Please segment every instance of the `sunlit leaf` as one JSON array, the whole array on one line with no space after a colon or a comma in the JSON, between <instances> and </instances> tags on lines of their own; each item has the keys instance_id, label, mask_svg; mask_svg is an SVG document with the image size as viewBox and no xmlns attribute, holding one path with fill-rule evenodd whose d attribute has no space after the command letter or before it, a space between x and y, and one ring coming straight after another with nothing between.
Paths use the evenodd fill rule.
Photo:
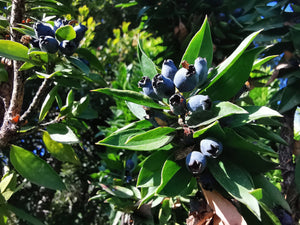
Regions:
<instances>
[{"instance_id":1,"label":"sunlit leaf","mask_svg":"<svg viewBox=\"0 0 300 225\"><path fill-rule=\"evenodd\" d=\"M65 189L65 186L61 179L58 175L53 169L50 165L40 158L32 153L18 146L12 145L10 151L10 160L15 169L25 178L31 182L44 187L55 190L61 190Z\"/></svg>"}]
</instances>

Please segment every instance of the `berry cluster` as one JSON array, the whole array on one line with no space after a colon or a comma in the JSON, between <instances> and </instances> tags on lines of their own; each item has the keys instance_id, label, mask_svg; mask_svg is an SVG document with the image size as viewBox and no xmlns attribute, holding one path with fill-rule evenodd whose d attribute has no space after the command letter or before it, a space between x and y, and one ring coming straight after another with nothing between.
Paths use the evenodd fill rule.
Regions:
<instances>
[{"instance_id":1,"label":"berry cluster","mask_svg":"<svg viewBox=\"0 0 300 225\"><path fill-rule=\"evenodd\" d=\"M221 142L214 138L207 138L200 141L200 151L193 151L187 155L186 160L186 164L187 168L194 176L198 176L199 175L203 172L206 167L207 163L207 157L212 158L216 158L221 154L223 150L223 146Z\"/></svg>"},{"instance_id":2,"label":"berry cluster","mask_svg":"<svg viewBox=\"0 0 300 225\"><path fill-rule=\"evenodd\" d=\"M161 73L154 76L152 80L149 77L145 76L138 82L138 86L142 89L144 94L156 101L161 101L165 98L167 98L169 103L171 112L177 116L180 116L184 122L186 117L186 116L197 117L211 108L212 103L208 95L193 95L186 100L184 96L186 92L191 92L197 88L199 88L205 84L207 80L208 71L207 62L205 58L198 57L194 62L194 64L190 64L185 61L182 64L182 68L177 69L173 61L169 59L164 61L161 69ZM200 151L194 151L188 154L186 158L186 165L188 169L193 175L197 176L201 174L205 168L207 163L207 157L216 158L221 154L223 147L219 141L213 138L205 138L200 143ZM146 112L148 117L145 117L155 126L162 126L166 116L158 111L148 109Z\"/></svg>"},{"instance_id":3,"label":"berry cluster","mask_svg":"<svg viewBox=\"0 0 300 225\"><path fill-rule=\"evenodd\" d=\"M69 21L62 19L57 19L54 23L54 27L48 23L39 22L35 23L33 27L35 32L35 37L31 37L31 43L34 48L39 48L43 51L50 53L55 53L58 51L63 54L69 56L75 52L78 47L80 42L83 38L86 31L87 31L87 27L81 24L73 27L73 28L76 33L76 37L71 40L64 40L60 41L55 38L56 30L61 27L69 25Z\"/></svg>"}]
</instances>

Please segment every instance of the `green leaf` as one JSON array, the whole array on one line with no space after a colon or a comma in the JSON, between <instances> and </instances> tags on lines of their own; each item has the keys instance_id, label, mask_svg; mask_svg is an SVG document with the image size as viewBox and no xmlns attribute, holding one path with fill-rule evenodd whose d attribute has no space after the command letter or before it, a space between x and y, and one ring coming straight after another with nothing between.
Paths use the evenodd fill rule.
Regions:
<instances>
[{"instance_id":1,"label":"green leaf","mask_svg":"<svg viewBox=\"0 0 300 225\"><path fill-rule=\"evenodd\" d=\"M217 103L213 103L211 109L207 111L202 111L204 112L195 115L191 115L190 118L187 118L187 122L189 126L193 128L208 125L224 117L226 117L235 114L244 114L249 113L242 108L232 103L228 102L219 102Z\"/></svg>"},{"instance_id":2,"label":"green leaf","mask_svg":"<svg viewBox=\"0 0 300 225\"><path fill-rule=\"evenodd\" d=\"M249 193L253 190L253 182L249 173L245 170L239 167L230 161L226 160L212 163L208 163L208 167L210 171L221 186L233 197L239 201L244 204L260 219L260 211L259 204L256 198Z\"/></svg>"},{"instance_id":3,"label":"green leaf","mask_svg":"<svg viewBox=\"0 0 300 225\"><path fill-rule=\"evenodd\" d=\"M52 167L43 160L37 156L32 153L18 146L12 145L10 151L10 160L15 169L25 178L31 182L44 187L55 190L62 190L67 189L58 174L54 171Z\"/></svg>"},{"instance_id":4,"label":"green leaf","mask_svg":"<svg viewBox=\"0 0 300 225\"><path fill-rule=\"evenodd\" d=\"M167 127L157 127L157 128L150 130L142 134L139 134L127 140L125 144L133 144L140 145L138 144L146 145L151 143L153 144L160 140L163 136L167 135L175 131L176 130L175 128Z\"/></svg>"},{"instance_id":5,"label":"green leaf","mask_svg":"<svg viewBox=\"0 0 300 225\"><path fill-rule=\"evenodd\" d=\"M6 70L4 65L2 64L0 64L0 82L7 82L8 80L8 74Z\"/></svg>"},{"instance_id":6,"label":"green leaf","mask_svg":"<svg viewBox=\"0 0 300 225\"><path fill-rule=\"evenodd\" d=\"M23 64L22 65L19 69L19 71L22 71L30 69L34 67L35 65L31 63L27 62L26 62Z\"/></svg>"},{"instance_id":7,"label":"green leaf","mask_svg":"<svg viewBox=\"0 0 300 225\"><path fill-rule=\"evenodd\" d=\"M249 77L251 71L253 66L254 61L257 56L264 48L256 48L251 50L244 52L241 56L237 58L235 62L230 65L220 78L207 88L205 94L210 96L211 99L216 100L228 100L236 95L242 88Z\"/></svg>"},{"instance_id":8,"label":"green leaf","mask_svg":"<svg viewBox=\"0 0 300 225\"><path fill-rule=\"evenodd\" d=\"M107 185L103 184L99 184L102 188L103 190L112 195L120 198L132 198L134 195L133 191L130 189L125 187L114 185L116 186L108 187Z\"/></svg>"},{"instance_id":9,"label":"green leaf","mask_svg":"<svg viewBox=\"0 0 300 225\"><path fill-rule=\"evenodd\" d=\"M159 224L162 225L168 224L168 222L171 218L172 214L172 210L171 206L172 204L169 198L165 198L162 203L159 213L158 217L159 221Z\"/></svg>"},{"instance_id":10,"label":"green leaf","mask_svg":"<svg viewBox=\"0 0 300 225\"><path fill-rule=\"evenodd\" d=\"M37 65L35 66L40 66L44 64L48 63L48 54L47 52L39 51L33 51L29 53L29 58L32 64Z\"/></svg>"},{"instance_id":11,"label":"green leaf","mask_svg":"<svg viewBox=\"0 0 300 225\"><path fill-rule=\"evenodd\" d=\"M248 125L258 136L272 141L286 145L287 145L286 141L277 134L273 132L273 131L266 128L265 127L253 124L249 124L251 125Z\"/></svg>"},{"instance_id":12,"label":"green leaf","mask_svg":"<svg viewBox=\"0 0 300 225\"><path fill-rule=\"evenodd\" d=\"M244 123L249 123L263 118L278 117L282 117L282 115L276 111L272 109L265 106L245 106L244 109L248 112L250 113L246 114L242 114L233 116L235 117L230 118L230 126L232 127L236 127L246 124Z\"/></svg>"},{"instance_id":13,"label":"green leaf","mask_svg":"<svg viewBox=\"0 0 300 225\"><path fill-rule=\"evenodd\" d=\"M122 130L121 132L115 133L98 142L97 144L117 148L122 148L130 150L145 151L156 150L163 146L167 144L172 140L173 136L171 135L159 136L158 134L170 133L175 130L173 128L165 127L158 127L158 128L145 132L144 130L138 129L134 129ZM148 139L142 140L146 137L151 137Z\"/></svg>"},{"instance_id":14,"label":"green leaf","mask_svg":"<svg viewBox=\"0 0 300 225\"><path fill-rule=\"evenodd\" d=\"M81 71L86 74L86 75L90 73L90 69L84 62L79 59L72 56L70 56L69 58L68 56L68 60L72 63L71 64Z\"/></svg>"},{"instance_id":15,"label":"green leaf","mask_svg":"<svg viewBox=\"0 0 300 225\"><path fill-rule=\"evenodd\" d=\"M137 104L132 102L126 101L126 104L127 106L130 110L137 118L141 120L144 119L147 114L146 114L145 110L142 105Z\"/></svg>"},{"instance_id":16,"label":"green leaf","mask_svg":"<svg viewBox=\"0 0 300 225\"><path fill-rule=\"evenodd\" d=\"M55 34L57 39L60 41L67 40L71 40L75 38L76 38L76 33L72 26L70 25L64 25L66 26L62 26L57 29Z\"/></svg>"},{"instance_id":17,"label":"green leaf","mask_svg":"<svg viewBox=\"0 0 300 225\"><path fill-rule=\"evenodd\" d=\"M3 203L9 200L12 195L17 191L16 184L17 186L17 177L15 173L13 172L6 174L2 179L0 183L0 190L2 195L4 199L3 198ZM1 203L1 199L0 201Z\"/></svg>"},{"instance_id":18,"label":"green leaf","mask_svg":"<svg viewBox=\"0 0 300 225\"><path fill-rule=\"evenodd\" d=\"M194 64L195 59L199 57L206 58L208 67L209 68L212 62L213 54L213 46L210 29L207 16L206 16L204 21L200 29L195 35L190 42L181 60L182 63L185 59L189 64Z\"/></svg>"},{"instance_id":19,"label":"green leaf","mask_svg":"<svg viewBox=\"0 0 300 225\"><path fill-rule=\"evenodd\" d=\"M283 93L281 98L279 108L278 106L278 111L281 113L283 113L299 105L300 103L300 93L299 82L295 82L294 84L289 85L285 88L283 89Z\"/></svg>"},{"instance_id":20,"label":"green leaf","mask_svg":"<svg viewBox=\"0 0 300 225\"><path fill-rule=\"evenodd\" d=\"M270 147L259 142L258 140L252 139L250 137L246 139L236 133L233 129L227 127L223 127L224 131L226 135L225 139L223 140L223 144L230 149L234 149L242 151L252 151L255 153L264 155L268 155L274 157L278 157L278 154Z\"/></svg>"},{"instance_id":21,"label":"green leaf","mask_svg":"<svg viewBox=\"0 0 300 225\"><path fill-rule=\"evenodd\" d=\"M58 124L51 124L47 126L47 130L52 140L54 140L54 141L66 144L70 144L79 143L79 140L72 130L66 125L61 123L56 123Z\"/></svg>"},{"instance_id":22,"label":"green leaf","mask_svg":"<svg viewBox=\"0 0 300 225\"><path fill-rule=\"evenodd\" d=\"M29 61L28 50L29 49L25 46L17 42L15 42L8 40L0 40L0 56L14 60L25 61Z\"/></svg>"},{"instance_id":23,"label":"green leaf","mask_svg":"<svg viewBox=\"0 0 300 225\"><path fill-rule=\"evenodd\" d=\"M92 52L85 48L79 48L76 50L76 54L77 52L79 56L81 56L88 61L91 66L100 71L104 70L103 69L103 67L101 63L98 59Z\"/></svg>"},{"instance_id":24,"label":"green leaf","mask_svg":"<svg viewBox=\"0 0 300 225\"><path fill-rule=\"evenodd\" d=\"M159 186L161 181L161 171L165 161L166 161L169 156L169 152L167 151L157 151L152 154L146 158L143 162L143 164L139 173L137 183L136 185L139 187L148 187Z\"/></svg>"},{"instance_id":25,"label":"green leaf","mask_svg":"<svg viewBox=\"0 0 300 225\"><path fill-rule=\"evenodd\" d=\"M17 217L28 222L33 225L44 225L41 221L27 213L23 210L16 207L10 204L9 205L8 203L7 208L15 214L17 215Z\"/></svg>"},{"instance_id":26,"label":"green leaf","mask_svg":"<svg viewBox=\"0 0 300 225\"><path fill-rule=\"evenodd\" d=\"M274 58L278 57L278 55L270 55L272 56L268 56L264 58L258 60L254 62L251 72L252 71L256 69L260 69L261 66L265 63L273 59Z\"/></svg>"},{"instance_id":27,"label":"green leaf","mask_svg":"<svg viewBox=\"0 0 300 225\"><path fill-rule=\"evenodd\" d=\"M156 67L155 65L151 59L146 55L141 46L141 44L139 41L138 46L138 54L140 63L143 76L148 76L151 80L157 73Z\"/></svg>"},{"instance_id":28,"label":"green leaf","mask_svg":"<svg viewBox=\"0 0 300 225\"><path fill-rule=\"evenodd\" d=\"M55 86L47 95L42 105L39 117L39 122L41 122L46 116L51 108L53 103L55 99L55 97L57 93L58 86Z\"/></svg>"},{"instance_id":29,"label":"green leaf","mask_svg":"<svg viewBox=\"0 0 300 225\"><path fill-rule=\"evenodd\" d=\"M282 195L280 191L271 183L270 183L268 179L261 174L258 174L253 176L253 180L255 185L255 188L261 188L262 190L262 199L258 199L261 201L265 204L270 208L272 209L279 205L280 206L284 209L291 213L291 209L290 209L289 205L285 199Z\"/></svg>"},{"instance_id":30,"label":"green leaf","mask_svg":"<svg viewBox=\"0 0 300 225\"><path fill-rule=\"evenodd\" d=\"M255 32L250 35L243 40L243 41L231 55L216 68L217 70L217 75L214 77L213 78L210 83L206 88L207 89L211 86L224 75L235 62L236 62L246 49L252 42L255 38L261 31L262 30Z\"/></svg>"},{"instance_id":31,"label":"green leaf","mask_svg":"<svg viewBox=\"0 0 300 225\"><path fill-rule=\"evenodd\" d=\"M103 88L99 89L91 90L94 91L102 93L119 98L120 99L132 102L138 104L154 108L161 109L168 109L168 107L167 106L163 106L155 102L154 100L147 96L141 93L129 90L123 90L108 88Z\"/></svg>"},{"instance_id":32,"label":"green leaf","mask_svg":"<svg viewBox=\"0 0 300 225\"><path fill-rule=\"evenodd\" d=\"M205 133L208 131L211 131L215 133L218 133L218 136L223 136L224 138L225 134L219 122L220 121L215 121L215 122L208 125L203 128L199 129L199 130L194 132L193 134L193 138L196 138ZM218 138L217 136L216 138Z\"/></svg>"},{"instance_id":33,"label":"green leaf","mask_svg":"<svg viewBox=\"0 0 300 225\"><path fill-rule=\"evenodd\" d=\"M53 140L48 132L44 131L43 134L43 141L47 149L51 154L53 156L59 160L63 162L68 162L72 163L76 165L80 165L80 161L77 155L71 145L60 143Z\"/></svg>"}]
</instances>

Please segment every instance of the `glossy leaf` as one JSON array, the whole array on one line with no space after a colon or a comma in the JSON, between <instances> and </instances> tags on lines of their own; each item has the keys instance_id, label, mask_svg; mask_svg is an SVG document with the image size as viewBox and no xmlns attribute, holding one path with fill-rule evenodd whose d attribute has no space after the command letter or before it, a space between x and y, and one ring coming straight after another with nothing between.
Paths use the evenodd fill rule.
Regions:
<instances>
[{"instance_id":1,"label":"glossy leaf","mask_svg":"<svg viewBox=\"0 0 300 225\"><path fill-rule=\"evenodd\" d=\"M29 61L28 50L28 48L20 43L11 41L9 40L0 40L0 56L10 59L14 60L25 61Z\"/></svg>"},{"instance_id":2,"label":"glossy leaf","mask_svg":"<svg viewBox=\"0 0 300 225\"><path fill-rule=\"evenodd\" d=\"M37 156L30 152L18 146L12 145L10 151L10 160L15 169L25 178L31 182L44 187L55 190L61 190L65 189L65 186L58 174L54 171L52 167L43 160Z\"/></svg>"},{"instance_id":3,"label":"glossy leaf","mask_svg":"<svg viewBox=\"0 0 300 225\"><path fill-rule=\"evenodd\" d=\"M141 45L139 41L138 46L138 54L140 63L143 76L148 76L151 80L157 73L156 67L155 65L151 59L147 56L143 50Z\"/></svg>"},{"instance_id":4,"label":"glossy leaf","mask_svg":"<svg viewBox=\"0 0 300 225\"><path fill-rule=\"evenodd\" d=\"M171 219L172 213L172 207L171 209L172 204L170 200L171 199L165 198L162 202L158 217L160 224L167 224L170 219Z\"/></svg>"},{"instance_id":5,"label":"glossy leaf","mask_svg":"<svg viewBox=\"0 0 300 225\"><path fill-rule=\"evenodd\" d=\"M278 154L270 147L261 143L258 141L252 138L248 137L247 139L237 134L234 130L230 128L224 127L224 131L226 135L226 137L223 141L225 146L231 149L235 149L238 151L252 151L257 154L268 155L274 157L278 157Z\"/></svg>"},{"instance_id":6,"label":"glossy leaf","mask_svg":"<svg viewBox=\"0 0 300 225\"><path fill-rule=\"evenodd\" d=\"M17 190L16 185L17 187L17 177L15 173L13 172L10 173L5 175L4 176L0 183L0 195L2 195L5 201L3 203L9 200L10 198ZM0 202L2 201L1 199Z\"/></svg>"},{"instance_id":7,"label":"glossy leaf","mask_svg":"<svg viewBox=\"0 0 300 225\"><path fill-rule=\"evenodd\" d=\"M68 60L72 63L71 64L77 68L85 74L89 74L90 73L90 69L84 62L77 58L71 56L67 58L69 59Z\"/></svg>"},{"instance_id":8,"label":"glossy leaf","mask_svg":"<svg viewBox=\"0 0 300 225\"><path fill-rule=\"evenodd\" d=\"M277 55L270 55L272 56L268 56L264 58L258 60L254 62L252 69L252 70L257 69L258 69L265 63L279 56Z\"/></svg>"},{"instance_id":9,"label":"glossy leaf","mask_svg":"<svg viewBox=\"0 0 300 225\"><path fill-rule=\"evenodd\" d=\"M22 71L30 69L34 67L35 65L31 63L27 62L26 62L24 63L23 63L21 67L20 66L19 71Z\"/></svg>"},{"instance_id":10,"label":"glossy leaf","mask_svg":"<svg viewBox=\"0 0 300 225\"><path fill-rule=\"evenodd\" d=\"M57 142L63 143L66 144L70 144L79 143L79 140L72 130L66 125L61 123L56 123L58 124L51 124L47 126L47 130L49 134L51 139Z\"/></svg>"},{"instance_id":11,"label":"glossy leaf","mask_svg":"<svg viewBox=\"0 0 300 225\"><path fill-rule=\"evenodd\" d=\"M142 187L148 187L159 186L161 181L161 171L164 164L164 163L169 156L169 152L167 151L157 151L152 154L146 158L139 173L138 179L137 182L137 186Z\"/></svg>"},{"instance_id":12,"label":"glossy leaf","mask_svg":"<svg viewBox=\"0 0 300 225\"><path fill-rule=\"evenodd\" d=\"M245 106L244 109L250 113L246 114L242 114L233 116L235 117L230 118L230 125L231 127L235 127L243 125L246 123L250 123L251 122L256 121L263 118L278 117L282 117L282 115L276 111L272 109L265 106Z\"/></svg>"},{"instance_id":13,"label":"glossy leaf","mask_svg":"<svg viewBox=\"0 0 300 225\"><path fill-rule=\"evenodd\" d=\"M138 104L154 108L161 109L168 109L168 107L164 106L161 105L155 102L154 100L147 96L141 93L135 91L127 90L123 90L108 88L104 88L100 89L92 90L94 91L106 94L124 100L132 102Z\"/></svg>"},{"instance_id":14,"label":"glossy leaf","mask_svg":"<svg viewBox=\"0 0 300 225\"><path fill-rule=\"evenodd\" d=\"M145 110L142 105L137 104L132 102L126 101L126 104L127 106L130 110L137 118L141 120L145 118L146 114Z\"/></svg>"},{"instance_id":15,"label":"glossy leaf","mask_svg":"<svg viewBox=\"0 0 300 225\"><path fill-rule=\"evenodd\" d=\"M260 213L259 204L256 198L250 194L250 191L253 190L253 182L249 173L245 170L241 168L229 161L225 160L226 161L221 161L214 163L207 163L210 171L221 186L233 197L245 205L260 219Z\"/></svg>"},{"instance_id":16,"label":"glossy leaf","mask_svg":"<svg viewBox=\"0 0 300 225\"><path fill-rule=\"evenodd\" d=\"M159 134L170 133L175 129L167 127L163 128L162 126L157 128L146 132L140 129L131 129L120 131L122 132L115 133L100 141L96 144L117 148L122 148L130 150L145 151L156 150L163 146L167 144L172 140L173 136L169 135L159 136ZM150 137L148 139L142 140L146 137Z\"/></svg>"},{"instance_id":17,"label":"glossy leaf","mask_svg":"<svg viewBox=\"0 0 300 225\"><path fill-rule=\"evenodd\" d=\"M134 194L132 190L128 188L120 186L114 185L116 186L108 187L107 185L103 184L99 184L102 188L103 190L112 195L120 198L130 198L134 196Z\"/></svg>"},{"instance_id":18,"label":"glossy leaf","mask_svg":"<svg viewBox=\"0 0 300 225\"><path fill-rule=\"evenodd\" d=\"M51 108L53 103L55 99L55 97L57 93L58 86L55 86L47 95L42 105L41 110L39 116L39 122L41 122L46 116Z\"/></svg>"},{"instance_id":19,"label":"glossy leaf","mask_svg":"<svg viewBox=\"0 0 300 225\"><path fill-rule=\"evenodd\" d=\"M254 61L257 56L264 48L257 48L245 52L239 57L237 59L223 74L214 84L207 88L205 94L209 95L211 99L216 100L228 100L238 94L243 87L245 83L249 77Z\"/></svg>"},{"instance_id":20,"label":"glossy leaf","mask_svg":"<svg viewBox=\"0 0 300 225\"><path fill-rule=\"evenodd\" d=\"M275 133L271 130L269 130L266 128L262 126L251 124L252 125L248 125L258 136L269 140L272 141L286 145L287 145L286 141L279 135Z\"/></svg>"},{"instance_id":21,"label":"glossy leaf","mask_svg":"<svg viewBox=\"0 0 300 225\"><path fill-rule=\"evenodd\" d=\"M193 138L196 138L210 130L212 130L212 132L218 133L218 136L223 136L224 138L225 134L219 122L220 121L215 121L215 122L206 126L205 127L198 130L193 133ZM215 137L217 138L216 135Z\"/></svg>"},{"instance_id":22,"label":"glossy leaf","mask_svg":"<svg viewBox=\"0 0 300 225\"><path fill-rule=\"evenodd\" d=\"M213 54L213 46L210 29L209 25L208 18L206 17L200 29L195 35L190 42L181 60L182 63L185 59L189 64L194 64L195 59L199 57L206 58L208 68L209 68L212 62Z\"/></svg>"},{"instance_id":23,"label":"glossy leaf","mask_svg":"<svg viewBox=\"0 0 300 225\"><path fill-rule=\"evenodd\" d=\"M37 66L40 66L44 64L48 63L48 54L47 52L39 51L33 51L29 53L29 58L31 62L32 63Z\"/></svg>"},{"instance_id":24,"label":"glossy leaf","mask_svg":"<svg viewBox=\"0 0 300 225\"><path fill-rule=\"evenodd\" d=\"M238 59L243 53L246 49L252 42L255 38L261 31L261 30L251 34L242 41L242 42L231 55L216 68L217 70L217 75L214 77L212 79L210 83L206 88L206 89L213 85L216 81L220 79Z\"/></svg>"},{"instance_id":25,"label":"glossy leaf","mask_svg":"<svg viewBox=\"0 0 300 225\"><path fill-rule=\"evenodd\" d=\"M103 71L103 67L101 63L98 59L92 52L85 48L79 48L76 50L76 54L77 52L79 56L81 56L88 61L90 65L96 69L101 71L102 69Z\"/></svg>"},{"instance_id":26,"label":"glossy leaf","mask_svg":"<svg viewBox=\"0 0 300 225\"><path fill-rule=\"evenodd\" d=\"M76 33L72 26L70 25L64 25L66 26L62 26L57 29L55 34L56 38L60 41L67 40L71 40L75 38L76 38Z\"/></svg>"},{"instance_id":27,"label":"glossy leaf","mask_svg":"<svg viewBox=\"0 0 300 225\"><path fill-rule=\"evenodd\" d=\"M212 123L222 118L235 114L247 114L248 112L242 108L232 103L228 102L220 102L216 103L213 103L213 104L210 110L201 112L197 115L193 116L193 114L189 119L188 117L187 122L192 128L197 127L204 126Z\"/></svg>"},{"instance_id":28,"label":"glossy leaf","mask_svg":"<svg viewBox=\"0 0 300 225\"><path fill-rule=\"evenodd\" d=\"M261 201L265 204L270 208L272 209L279 205L280 206L284 209L291 213L291 210L289 205L278 189L271 183L269 181L267 178L260 174L258 174L253 176L254 184L255 184L255 188L261 188L262 190L262 199L258 199Z\"/></svg>"},{"instance_id":29,"label":"glossy leaf","mask_svg":"<svg viewBox=\"0 0 300 225\"><path fill-rule=\"evenodd\" d=\"M185 188L187 188L192 176L185 167L179 165L175 162L169 159L167 160L166 160L162 169L161 182L160 186L157 188L156 193L163 195L170 196L176 196L183 192Z\"/></svg>"},{"instance_id":30,"label":"glossy leaf","mask_svg":"<svg viewBox=\"0 0 300 225\"><path fill-rule=\"evenodd\" d=\"M51 154L53 156L59 160L63 162L68 162L72 163L76 165L80 165L80 161L77 155L73 149L71 145L61 143L57 142L52 139L51 140L51 136L48 132L44 131L43 134L43 141L47 149Z\"/></svg>"}]
</instances>

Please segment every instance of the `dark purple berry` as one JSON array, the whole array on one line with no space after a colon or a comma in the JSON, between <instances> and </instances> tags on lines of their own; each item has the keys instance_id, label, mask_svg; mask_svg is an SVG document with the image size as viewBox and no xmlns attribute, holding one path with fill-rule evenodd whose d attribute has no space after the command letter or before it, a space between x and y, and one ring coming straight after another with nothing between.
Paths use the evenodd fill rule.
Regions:
<instances>
[{"instance_id":1,"label":"dark purple berry","mask_svg":"<svg viewBox=\"0 0 300 225\"><path fill-rule=\"evenodd\" d=\"M39 39L39 46L41 50L49 53L56 53L58 50L59 46L58 42L54 37L50 36L41 36Z\"/></svg>"},{"instance_id":2,"label":"dark purple berry","mask_svg":"<svg viewBox=\"0 0 300 225\"><path fill-rule=\"evenodd\" d=\"M176 73L174 77L174 83L177 88L180 92L187 92L191 91L197 86L198 80L195 68L193 65L189 65L188 68L189 69L183 68L179 69Z\"/></svg>"},{"instance_id":3,"label":"dark purple berry","mask_svg":"<svg viewBox=\"0 0 300 225\"><path fill-rule=\"evenodd\" d=\"M202 140L201 139L200 145L200 149L203 154L208 157L212 158L216 158L221 154L223 150L223 146L221 142L214 138L207 138Z\"/></svg>"},{"instance_id":4,"label":"dark purple berry","mask_svg":"<svg viewBox=\"0 0 300 225\"><path fill-rule=\"evenodd\" d=\"M198 151L193 151L187 155L186 160L186 164L187 168L194 176L198 176L199 175L203 172L206 167L207 163L206 157L200 152Z\"/></svg>"},{"instance_id":5,"label":"dark purple berry","mask_svg":"<svg viewBox=\"0 0 300 225\"><path fill-rule=\"evenodd\" d=\"M162 98L168 98L172 96L175 92L175 86L172 80L169 79L160 74L156 74L158 75L155 75L152 81L152 84L154 91L157 95L158 96Z\"/></svg>"},{"instance_id":6,"label":"dark purple berry","mask_svg":"<svg viewBox=\"0 0 300 225\"><path fill-rule=\"evenodd\" d=\"M149 77L145 76L138 82L138 86L143 89L143 93L149 97L156 100L161 100L154 91L151 80Z\"/></svg>"},{"instance_id":7,"label":"dark purple berry","mask_svg":"<svg viewBox=\"0 0 300 225\"><path fill-rule=\"evenodd\" d=\"M210 98L206 95L197 95L190 97L187 104L187 108L190 113L199 113L210 109L212 104Z\"/></svg>"},{"instance_id":8,"label":"dark purple berry","mask_svg":"<svg viewBox=\"0 0 300 225\"><path fill-rule=\"evenodd\" d=\"M173 95L169 98L170 107L171 111L176 115L184 115L186 112L186 101L184 97L178 93L177 93Z\"/></svg>"},{"instance_id":9,"label":"dark purple berry","mask_svg":"<svg viewBox=\"0 0 300 225\"><path fill-rule=\"evenodd\" d=\"M195 60L194 65L196 72L198 83L197 81L197 86L201 86L202 85L206 82L207 78L208 71L207 62L205 58L203 58L199 57Z\"/></svg>"},{"instance_id":10,"label":"dark purple berry","mask_svg":"<svg viewBox=\"0 0 300 225\"><path fill-rule=\"evenodd\" d=\"M130 171L134 169L135 165L135 163L130 159L129 158L126 162L126 166L125 166L127 171Z\"/></svg>"},{"instance_id":11,"label":"dark purple berry","mask_svg":"<svg viewBox=\"0 0 300 225\"><path fill-rule=\"evenodd\" d=\"M173 82L174 78L174 77L177 71L178 70L173 61L174 60L168 59L166 60L164 60L161 71L161 74L167 78L171 79Z\"/></svg>"},{"instance_id":12,"label":"dark purple berry","mask_svg":"<svg viewBox=\"0 0 300 225\"><path fill-rule=\"evenodd\" d=\"M76 51L77 47L77 46L74 41L65 40L60 43L59 48L60 52L65 55L70 56Z\"/></svg>"},{"instance_id":13,"label":"dark purple berry","mask_svg":"<svg viewBox=\"0 0 300 225\"><path fill-rule=\"evenodd\" d=\"M47 23L46 23L39 22L35 23L33 27L36 35L36 37L40 38L42 36L48 36L55 37L55 31L54 31L52 26L51 25Z\"/></svg>"},{"instance_id":14,"label":"dark purple berry","mask_svg":"<svg viewBox=\"0 0 300 225\"><path fill-rule=\"evenodd\" d=\"M80 24L76 26L75 25L74 29L76 33L76 38L74 40L77 45L79 45L79 43L83 38L85 34L86 30L87 32L87 27L81 24Z\"/></svg>"}]
</instances>

